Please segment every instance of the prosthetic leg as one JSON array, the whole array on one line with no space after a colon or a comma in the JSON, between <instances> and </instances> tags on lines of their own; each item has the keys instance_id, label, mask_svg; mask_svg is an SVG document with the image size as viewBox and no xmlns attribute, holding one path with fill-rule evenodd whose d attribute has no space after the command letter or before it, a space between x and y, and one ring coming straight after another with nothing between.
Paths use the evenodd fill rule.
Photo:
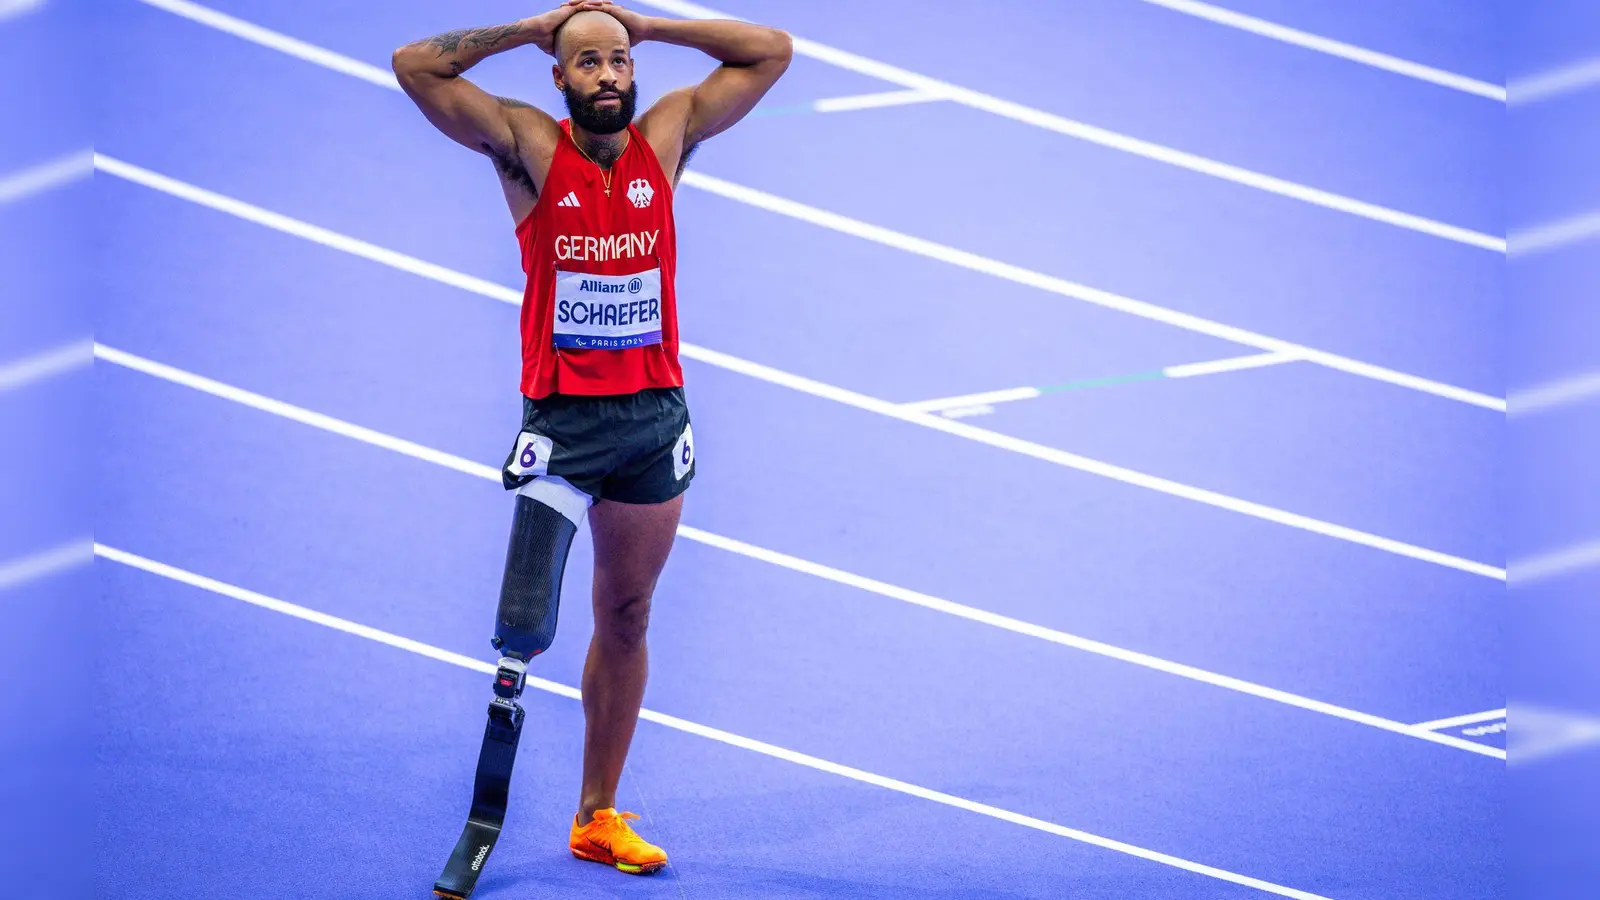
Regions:
<instances>
[{"instance_id":1,"label":"prosthetic leg","mask_svg":"<svg viewBox=\"0 0 1600 900\"><path fill-rule=\"evenodd\" d=\"M493 682L494 697L488 706L488 720L480 751L468 821L441 876L434 885L434 894L449 900L468 900L501 832L507 808L510 781L525 714L517 701L524 689L528 662L551 645L555 634L561 584L569 548L590 502L588 497L557 477L540 478L517 492L515 515L492 644L502 655Z\"/></svg>"}]
</instances>

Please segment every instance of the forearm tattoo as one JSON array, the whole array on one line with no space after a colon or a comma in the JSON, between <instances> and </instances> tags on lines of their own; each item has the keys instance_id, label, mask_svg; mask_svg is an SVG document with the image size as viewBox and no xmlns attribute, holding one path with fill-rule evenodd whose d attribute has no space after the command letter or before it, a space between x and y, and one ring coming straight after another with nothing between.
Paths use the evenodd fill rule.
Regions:
<instances>
[{"instance_id":1,"label":"forearm tattoo","mask_svg":"<svg viewBox=\"0 0 1600 900\"><path fill-rule=\"evenodd\" d=\"M439 57L456 52L464 43L469 50L493 50L510 37L520 32L522 27L521 23L513 23L505 25L449 31L416 43L429 45L437 49Z\"/></svg>"}]
</instances>

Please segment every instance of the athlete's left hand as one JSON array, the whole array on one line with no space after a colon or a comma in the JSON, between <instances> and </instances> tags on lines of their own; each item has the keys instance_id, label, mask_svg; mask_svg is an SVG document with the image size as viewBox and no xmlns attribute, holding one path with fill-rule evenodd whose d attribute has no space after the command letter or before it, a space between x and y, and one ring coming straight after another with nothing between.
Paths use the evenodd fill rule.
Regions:
<instances>
[{"instance_id":1,"label":"athlete's left hand","mask_svg":"<svg viewBox=\"0 0 1600 900\"><path fill-rule=\"evenodd\" d=\"M629 35L631 45L636 45L649 39L649 34L651 30L651 18L624 8L610 0L594 0L595 7L611 15L623 24Z\"/></svg>"}]
</instances>

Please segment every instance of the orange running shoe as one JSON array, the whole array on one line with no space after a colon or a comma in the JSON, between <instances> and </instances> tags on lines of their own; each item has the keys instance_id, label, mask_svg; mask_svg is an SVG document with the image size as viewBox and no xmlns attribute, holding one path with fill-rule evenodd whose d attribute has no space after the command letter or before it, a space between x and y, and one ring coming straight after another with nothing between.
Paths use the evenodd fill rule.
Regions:
<instances>
[{"instance_id":1,"label":"orange running shoe","mask_svg":"<svg viewBox=\"0 0 1600 900\"><path fill-rule=\"evenodd\" d=\"M648 843L635 833L628 823L630 819L636 820L641 817L630 812L619 813L614 809L596 810L593 820L589 824L580 826L575 815L569 842L570 851L578 858L609 865L625 873L641 875L653 873L668 864L667 854L660 848Z\"/></svg>"}]
</instances>

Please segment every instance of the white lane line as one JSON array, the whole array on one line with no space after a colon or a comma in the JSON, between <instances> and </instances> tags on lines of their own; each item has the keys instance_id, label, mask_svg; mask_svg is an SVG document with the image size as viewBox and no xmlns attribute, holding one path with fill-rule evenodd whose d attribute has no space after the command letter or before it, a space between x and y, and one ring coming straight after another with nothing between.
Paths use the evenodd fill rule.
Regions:
<instances>
[{"instance_id":1,"label":"white lane line","mask_svg":"<svg viewBox=\"0 0 1600 900\"><path fill-rule=\"evenodd\" d=\"M1066 838L1089 845L1280 896L1309 900L1324 900L1328 898L1086 832L806 754L646 708L640 711L640 719L696 736L844 778ZM278 613L483 674L491 674L496 670L493 664L188 571L97 542L94 553L104 558L145 572ZM527 686L570 699L580 699L580 691L575 687L530 675Z\"/></svg>"},{"instance_id":2,"label":"white lane line","mask_svg":"<svg viewBox=\"0 0 1600 900\"><path fill-rule=\"evenodd\" d=\"M1195 0L1142 0L1147 3L1229 27L1408 77L1505 103L1508 96L1505 87L1299 30Z\"/></svg>"},{"instance_id":3,"label":"white lane line","mask_svg":"<svg viewBox=\"0 0 1600 900\"><path fill-rule=\"evenodd\" d=\"M1284 353L1340 371L1504 413L1506 400L1325 352L1034 271L874 225L691 170L686 171L681 182L733 200L893 248L1033 288L1273 353Z\"/></svg>"},{"instance_id":4,"label":"white lane line","mask_svg":"<svg viewBox=\"0 0 1600 900\"><path fill-rule=\"evenodd\" d=\"M934 412L944 412L956 408L977 407L1037 398L1043 394L1038 388L1030 387L1015 388L939 398L902 404L902 408L911 411Z\"/></svg>"},{"instance_id":5,"label":"white lane line","mask_svg":"<svg viewBox=\"0 0 1600 900\"><path fill-rule=\"evenodd\" d=\"M44 0L0 0L0 21L11 19L36 10L44 6Z\"/></svg>"},{"instance_id":6,"label":"white lane line","mask_svg":"<svg viewBox=\"0 0 1600 900\"><path fill-rule=\"evenodd\" d=\"M901 404L905 410L935 413L955 418L992 412L994 405L1035 399L1048 393L1141 380L1158 380L1162 377L1175 379L1204 376L1271 366L1296 361L1299 357L1284 353L1268 353L1166 367L1161 370L1120 378L1089 379L1081 383L1043 387L1022 387L932 399Z\"/></svg>"},{"instance_id":7,"label":"white lane line","mask_svg":"<svg viewBox=\"0 0 1600 900\"><path fill-rule=\"evenodd\" d=\"M683 356L787 388L1058 465L1287 526L1489 578L1504 580L1503 569L1147 474L926 413L905 409L896 404L682 341L679 348ZM210 192L98 154L95 160L102 170L169 193L293 235L507 303L520 304L520 292Z\"/></svg>"},{"instance_id":8,"label":"white lane line","mask_svg":"<svg viewBox=\"0 0 1600 900\"><path fill-rule=\"evenodd\" d=\"M918 89L896 91L822 99L812 102L812 110L821 113L826 113L880 108L937 101L945 99L941 94Z\"/></svg>"},{"instance_id":9,"label":"white lane line","mask_svg":"<svg viewBox=\"0 0 1600 900\"><path fill-rule=\"evenodd\" d=\"M905 410L898 405L704 348L697 348L693 358L864 410L1076 470L1321 535L1488 578L1505 581L1505 569L1424 548L1125 468L927 413Z\"/></svg>"},{"instance_id":10,"label":"white lane line","mask_svg":"<svg viewBox=\"0 0 1600 900\"><path fill-rule=\"evenodd\" d=\"M1513 589L1595 568L1600 567L1600 538L1583 543L1510 560L1509 567L1510 585Z\"/></svg>"},{"instance_id":11,"label":"white lane line","mask_svg":"<svg viewBox=\"0 0 1600 900\"><path fill-rule=\"evenodd\" d=\"M441 266L210 191L96 152L94 159L95 169L123 179L272 229L438 282L509 303L521 304L522 292Z\"/></svg>"},{"instance_id":12,"label":"white lane line","mask_svg":"<svg viewBox=\"0 0 1600 900\"><path fill-rule=\"evenodd\" d=\"M38 580L92 562L92 540L86 536L26 557L0 562L0 590L5 590Z\"/></svg>"},{"instance_id":13,"label":"white lane line","mask_svg":"<svg viewBox=\"0 0 1600 900\"><path fill-rule=\"evenodd\" d=\"M1499 709L1467 714L1415 724L1411 727L1428 731L1433 731L1452 728L1505 718L1507 714L1507 708Z\"/></svg>"},{"instance_id":14,"label":"white lane line","mask_svg":"<svg viewBox=\"0 0 1600 900\"><path fill-rule=\"evenodd\" d=\"M293 421L483 479L500 482L500 469L476 463L448 453L240 388L96 342L93 352L98 359Z\"/></svg>"},{"instance_id":15,"label":"white lane line","mask_svg":"<svg viewBox=\"0 0 1600 900\"><path fill-rule=\"evenodd\" d=\"M86 149L16 172L0 173L0 207L20 200L92 176L93 169L90 151Z\"/></svg>"},{"instance_id":16,"label":"white lane line","mask_svg":"<svg viewBox=\"0 0 1600 900\"><path fill-rule=\"evenodd\" d=\"M1600 371L1578 375L1530 387L1513 390L1509 396L1509 416L1516 417L1535 414L1600 398Z\"/></svg>"},{"instance_id":17,"label":"white lane line","mask_svg":"<svg viewBox=\"0 0 1600 900\"><path fill-rule=\"evenodd\" d=\"M21 359L0 364L0 392L12 391L92 363L93 359L92 341L86 339L77 341Z\"/></svg>"},{"instance_id":18,"label":"white lane line","mask_svg":"<svg viewBox=\"0 0 1600 900\"><path fill-rule=\"evenodd\" d=\"M685 539L776 566L991 627L1271 701L1488 756L1499 756L1499 751L1453 737L1436 735L1403 723L1331 704L972 607L682 524L676 533ZM499 484L501 480L499 469L262 395L104 345L96 345L97 358L163 380L280 417Z\"/></svg>"},{"instance_id":19,"label":"white lane line","mask_svg":"<svg viewBox=\"0 0 1600 900\"><path fill-rule=\"evenodd\" d=\"M100 543L95 541L91 555L266 609L433 659L487 674L493 674L497 668L495 664L456 653L252 591ZM574 699L580 696L579 690L528 675L528 685Z\"/></svg>"},{"instance_id":20,"label":"white lane line","mask_svg":"<svg viewBox=\"0 0 1600 900\"><path fill-rule=\"evenodd\" d=\"M146 4L240 38L326 68L346 74L383 88L401 92L396 78L391 70L366 63L186 0L139 0Z\"/></svg>"},{"instance_id":21,"label":"white lane line","mask_svg":"<svg viewBox=\"0 0 1600 900\"><path fill-rule=\"evenodd\" d=\"M1297 361L1298 357L1291 353L1274 352L1262 354L1167 367L1161 371L1169 378L1187 378L1240 371L1277 365Z\"/></svg>"},{"instance_id":22,"label":"white lane line","mask_svg":"<svg viewBox=\"0 0 1600 900\"><path fill-rule=\"evenodd\" d=\"M959 407L941 410L939 414L947 418L956 419L990 414L994 413L994 407L986 404L980 404L971 406Z\"/></svg>"},{"instance_id":23,"label":"white lane line","mask_svg":"<svg viewBox=\"0 0 1600 900\"><path fill-rule=\"evenodd\" d=\"M1507 738L1510 765L1523 765L1600 743L1600 719L1588 713L1532 706L1518 701L1517 708L1509 713Z\"/></svg>"},{"instance_id":24,"label":"white lane line","mask_svg":"<svg viewBox=\"0 0 1600 900\"><path fill-rule=\"evenodd\" d=\"M1600 57L1574 62L1558 68L1525 76L1515 76L1509 80L1509 96L1511 105L1518 106L1540 102L1600 86Z\"/></svg>"},{"instance_id":25,"label":"white lane line","mask_svg":"<svg viewBox=\"0 0 1600 900\"><path fill-rule=\"evenodd\" d=\"M823 62L909 88L937 93L950 101L1121 152L1325 208L1495 252L1505 253L1505 239L1312 187L1140 139L978 92L809 40L794 37L795 52ZM638 0L638 4L653 7L687 18L739 18L700 5L679 0Z\"/></svg>"},{"instance_id":26,"label":"white lane line","mask_svg":"<svg viewBox=\"0 0 1600 900\"><path fill-rule=\"evenodd\" d=\"M953 616L1064 646L1259 698L1503 760L1504 752L1446 735L1433 734L1431 730L1364 713L1224 675L978 609L724 537L689 529L691 539L776 565Z\"/></svg>"},{"instance_id":27,"label":"white lane line","mask_svg":"<svg viewBox=\"0 0 1600 900\"><path fill-rule=\"evenodd\" d=\"M1528 255L1562 248L1578 243L1600 238L1600 212L1590 212L1577 215L1566 219L1513 230L1509 237L1509 252L1514 262Z\"/></svg>"},{"instance_id":28,"label":"white lane line","mask_svg":"<svg viewBox=\"0 0 1600 900\"><path fill-rule=\"evenodd\" d=\"M1042 274L876 226L690 170L685 172L681 183L743 203L902 250L1100 306L1272 352L1292 352L1305 360L1364 377L1502 412L1506 411L1503 399L1305 347ZM316 47L317 51L358 65L356 61ZM318 58L299 56L316 64ZM168 4L187 0L158 0ZM330 66L340 72L344 67Z\"/></svg>"}]
</instances>

